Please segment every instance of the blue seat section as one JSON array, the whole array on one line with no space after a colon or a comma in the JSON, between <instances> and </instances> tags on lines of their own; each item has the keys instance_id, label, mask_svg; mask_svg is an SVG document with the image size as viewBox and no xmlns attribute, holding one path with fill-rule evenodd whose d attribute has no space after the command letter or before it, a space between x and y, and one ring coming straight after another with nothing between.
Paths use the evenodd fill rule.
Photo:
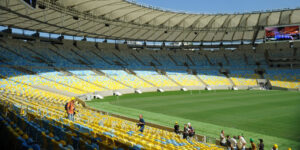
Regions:
<instances>
[{"instance_id":1,"label":"blue seat section","mask_svg":"<svg viewBox=\"0 0 300 150\"><path fill-rule=\"evenodd\" d=\"M0 67L0 73L2 76L9 77L16 76L24 74L23 73L19 71L12 68L6 67Z\"/></svg>"},{"instance_id":2,"label":"blue seat section","mask_svg":"<svg viewBox=\"0 0 300 150\"><path fill-rule=\"evenodd\" d=\"M269 68L265 56L265 50L261 50L246 49L210 51L210 50L191 51L185 50L147 50L141 49L139 50L127 48L127 46L123 46L119 47L113 44L103 43L96 43L101 48L96 48L95 43L85 43L78 46L73 45L73 41L64 40L65 44L55 44L43 42L28 42L20 40L15 40L2 38L7 44L1 43L0 50L0 58L4 61L0 61L0 64L4 64L26 66L33 66L46 67L48 66L62 68L75 68L86 69L90 68L107 69L113 70L126 68L134 70L148 69L146 70L157 68L167 70L186 70L187 66L191 69L219 69L221 63L224 68L246 68L253 69L257 68L257 63L259 63L261 68ZM293 57L293 49L288 48L285 50L268 50L270 57L277 57L281 56L286 57Z\"/></svg>"},{"instance_id":3,"label":"blue seat section","mask_svg":"<svg viewBox=\"0 0 300 150\"><path fill-rule=\"evenodd\" d=\"M236 77L249 78L254 78L254 74L255 74L254 70L230 70L230 76Z\"/></svg>"},{"instance_id":4,"label":"blue seat section","mask_svg":"<svg viewBox=\"0 0 300 150\"><path fill-rule=\"evenodd\" d=\"M64 44L56 44L45 42L34 42L14 39L0 38L6 42L1 42L0 51L0 57L1 59L0 64L4 64L26 66L38 66L43 67L50 66L66 68L89 68L87 67L106 69L118 69L127 68L135 70L144 69L154 69L150 64L154 64L158 69L186 69L185 63L190 69L208 68L212 69L219 68L219 63L222 63L223 67L228 68L248 68L250 69L257 68L256 63L260 63L261 68L269 68L265 56L266 52L270 58L286 57L284 58L295 57L294 48L281 48L269 49L267 50L262 47L255 49L220 50L216 51L204 50L195 51L181 50L157 50L131 49L124 45L119 47L114 44L102 43L92 43L87 42L79 46L73 45L73 41L64 40ZM97 44L101 48L95 48ZM300 53L296 53L297 56Z\"/></svg>"},{"instance_id":5,"label":"blue seat section","mask_svg":"<svg viewBox=\"0 0 300 150\"><path fill-rule=\"evenodd\" d=\"M290 81L296 81L300 82L300 69L293 69L295 70L287 69L270 69L266 70L266 77L270 79L277 79L281 80L279 79Z\"/></svg>"},{"instance_id":6,"label":"blue seat section","mask_svg":"<svg viewBox=\"0 0 300 150\"><path fill-rule=\"evenodd\" d=\"M12 148L10 144L0 144L8 149L21 149L27 150L28 149L39 150L42 148L44 149L55 150L59 149L64 150L85 149L90 150L99 150L99 146L98 143L103 141L100 137L94 138L90 136L91 129L79 124L75 124L74 128L68 127L68 125L59 126L55 120L51 121L46 119L38 119L30 120L26 117L15 114L13 112L9 112L7 116L3 118L2 110L3 112L3 107L1 107L0 120L0 136L2 137L4 136L9 137L8 141L15 141L16 145ZM115 137L117 136L110 132L104 132L104 135L107 135L111 137ZM84 133L88 133L88 137L83 137L79 135L86 134ZM86 138L91 138L88 140L82 138ZM71 141L67 139L70 137ZM14 108L17 110L20 108Z\"/></svg>"},{"instance_id":7,"label":"blue seat section","mask_svg":"<svg viewBox=\"0 0 300 150\"><path fill-rule=\"evenodd\" d=\"M22 54L18 55L15 53L14 53L6 48L0 47L0 50L1 58L4 58L5 59L5 63L1 62L1 64L6 64L20 66L41 66L45 65L41 63L35 63L30 60L31 59L26 59L26 58L21 56L21 55Z\"/></svg>"}]
</instances>

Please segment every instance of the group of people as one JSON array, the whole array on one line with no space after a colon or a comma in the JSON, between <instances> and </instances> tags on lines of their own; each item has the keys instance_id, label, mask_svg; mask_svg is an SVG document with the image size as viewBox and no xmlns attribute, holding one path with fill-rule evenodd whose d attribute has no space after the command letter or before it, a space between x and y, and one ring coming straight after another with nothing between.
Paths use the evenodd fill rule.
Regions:
<instances>
[{"instance_id":1,"label":"group of people","mask_svg":"<svg viewBox=\"0 0 300 150\"><path fill-rule=\"evenodd\" d=\"M246 147L247 143L244 137L242 136L236 136L230 137L229 135L225 136L225 134L223 130L222 129L220 136L220 145L225 147L229 150L246 150ZM195 134L195 130L194 129L191 125L191 123L184 124L184 126L183 131L180 131L180 127L177 121L174 126L174 131L177 135L182 133L184 139L192 138ZM68 119L74 121L75 109L75 97L72 97L70 101L65 104L65 111L66 109ZM257 146L254 142L254 139L251 138L249 139L251 146L249 149L254 150L264 150L264 144L263 139L259 139L259 143ZM145 120L144 120L142 115L140 113L139 117L139 121L137 124L138 128L139 126L139 131L143 133L145 125ZM278 145L274 144L272 148L272 150L278 150ZM287 149L291 150L291 148Z\"/></svg>"},{"instance_id":2,"label":"group of people","mask_svg":"<svg viewBox=\"0 0 300 150\"><path fill-rule=\"evenodd\" d=\"M192 128L191 123L187 123L189 124L184 124L184 128L182 132L183 138L184 139L191 138L195 135L195 131L193 127ZM178 123L177 121L174 126L174 131L176 134L180 134L181 133L179 124Z\"/></svg>"},{"instance_id":3,"label":"group of people","mask_svg":"<svg viewBox=\"0 0 300 150\"><path fill-rule=\"evenodd\" d=\"M247 143L244 137L242 136L236 136L230 137L229 135L225 136L225 134L223 130L222 129L220 136L220 145L226 147L227 147L228 150L246 150L246 145ZM252 138L250 138L250 142L251 146L249 149L254 150L264 150L264 146L263 139L259 139L260 141L258 148L257 146Z\"/></svg>"},{"instance_id":4,"label":"group of people","mask_svg":"<svg viewBox=\"0 0 300 150\"><path fill-rule=\"evenodd\" d=\"M220 136L220 145L226 147L227 147L228 150L246 150L246 147L247 143L244 137L242 136L236 136L230 137L229 135L225 136L225 134L223 130L222 129ZM247 149L254 150L264 150L264 143L263 139L259 139L259 143L256 145L254 141L254 139L250 138L249 140L251 145L252 146ZM274 144L271 150L278 150L278 145L276 144ZM291 148L290 148L287 150L291 150Z\"/></svg>"},{"instance_id":5,"label":"group of people","mask_svg":"<svg viewBox=\"0 0 300 150\"><path fill-rule=\"evenodd\" d=\"M191 138L195 135L195 131L193 127L192 128L191 123L186 123L188 124L184 124L184 128L182 132L183 138L184 139ZM138 128L139 126L139 131L142 132L144 131L145 123L145 119L144 121L143 115L140 114L139 116L139 120L137 124ZM179 124L178 123L177 121L174 126L174 131L176 134L180 134L181 133Z\"/></svg>"}]
</instances>

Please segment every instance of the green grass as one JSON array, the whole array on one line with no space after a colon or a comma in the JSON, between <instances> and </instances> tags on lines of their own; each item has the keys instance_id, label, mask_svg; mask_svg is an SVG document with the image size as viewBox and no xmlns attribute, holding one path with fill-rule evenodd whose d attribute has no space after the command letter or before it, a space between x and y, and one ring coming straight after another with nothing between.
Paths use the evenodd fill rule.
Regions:
<instances>
[{"instance_id":1,"label":"green grass","mask_svg":"<svg viewBox=\"0 0 300 150\"><path fill-rule=\"evenodd\" d=\"M172 127L175 121L178 121L181 126L190 121L198 134L218 138L221 130L225 130L225 134L234 135L244 135L248 142L250 137L255 139L257 143L259 138L263 138L267 149L271 149L271 145L275 143L278 144L280 149L286 149L289 147L296 149L300 148L300 93L292 91L225 91L221 91L189 91L185 92L181 91L158 93L129 94L118 97L113 96L107 97L103 100L94 100L87 103L89 106L109 112L133 118L137 118L139 114L143 114L146 121L166 126Z\"/></svg>"}]
</instances>

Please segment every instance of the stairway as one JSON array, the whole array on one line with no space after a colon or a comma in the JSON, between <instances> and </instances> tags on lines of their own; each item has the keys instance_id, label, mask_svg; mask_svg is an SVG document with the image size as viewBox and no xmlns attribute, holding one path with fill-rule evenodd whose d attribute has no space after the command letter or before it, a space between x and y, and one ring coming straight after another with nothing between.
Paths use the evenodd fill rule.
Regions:
<instances>
[{"instance_id":1,"label":"stairway","mask_svg":"<svg viewBox=\"0 0 300 150\"><path fill-rule=\"evenodd\" d=\"M229 80L233 87L237 86L236 85L231 78L229 74L225 74L227 75L224 74L227 78Z\"/></svg>"},{"instance_id":2,"label":"stairway","mask_svg":"<svg viewBox=\"0 0 300 150\"><path fill-rule=\"evenodd\" d=\"M96 72L93 70L95 73L100 72L98 73L102 73L106 76L105 77L109 78L109 79L114 81L125 86L129 88L133 88L133 87L124 83L123 83L120 81L113 78L101 71L97 69Z\"/></svg>"},{"instance_id":3,"label":"stairway","mask_svg":"<svg viewBox=\"0 0 300 150\"><path fill-rule=\"evenodd\" d=\"M167 74L164 70L160 70L158 69L156 70L158 74L165 75L166 77L177 85L181 87L183 86L177 82L173 79L167 75Z\"/></svg>"},{"instance_id":4,"label":"stairway","mask_svg":"<svg viewBox=\"0 0 300 150\"><path fill-rule=\"evenodd\" d=\"M197 66L196 65L192 59L187 53L186 55L188 59L192 64L193 66Z\"/></svg>"},{"instance_id":5,"label":"stairway","mask_svg":"<svg viewBox=\"0 0 300 150\"><path fill-rule=\"evenodd\" d=\"M176 66L180 66L178 64L173 57L169 54L168 55L168 56Z\"/></svg>"},{"instance_id":6,"label":"stairway","mask_svg":"<svg viewBox=\"0 0 300 150\"><path fill-rule=\"evenodd\" d=\"M130 54L139 62L144 66L149 66L145 64L142 60L132 53Z\"/></svg>"},{"instance_id":7,"label":"stairway","mask_svg":"<svg viewBox=\"0 0 300 150\"><path fill-rule=\"evenodd\" d=\"M154 87L158 87L157 86L143 78L139 76L135 73L134 75L138 78L150 85Z\"/></svg>"},{"instance_id":8,"label":"stairway","mask_svg":"<svg viewBox=\"0 0 300 150\"><path fill-rule=\"evenodd\" d=\"M64 72L75 77L76 78L80 80L88 83L99 87L107 90L111 90L110 89L102 85L97 84L83 79L81 78L80 78L74 74L70 72L65 70L61 70L61 72Z\"/></svg>"},{"instance_id":9,"label":"stairway","mask_svg":"<svg viewBox=\"0 0 300 150\"><path fill-rule=\"evenodd\" d=\"M208 86L207 82L206 84L197 74L195 75L194 75L203 85Z\"/></svg>"}]
</instances>

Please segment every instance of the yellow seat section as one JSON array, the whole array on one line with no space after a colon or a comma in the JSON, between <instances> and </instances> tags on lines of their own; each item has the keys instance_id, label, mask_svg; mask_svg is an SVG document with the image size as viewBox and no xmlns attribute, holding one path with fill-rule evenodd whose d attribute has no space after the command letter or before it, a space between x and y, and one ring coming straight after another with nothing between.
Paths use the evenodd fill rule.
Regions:
<instances>
[{"instance_id":1,"label":"yellow seat section","mask_svg":"<svg viewBox=\"0 0 300 150\"><path fill-rule=\"evenodd\" d=\"M134 88L141 88L154 87L151 85L139 78L134 75L128 74L124 75L120 75L110 76L113 78L121 82Z\"/></svg>"},{"instance_id":2,"label":"yellow seat section","mask_svg":"<svg viewBox=\"0 0 300 150\"><path fill-rule=\"evenodd\" d=\"M54 79L56 82L68 85L68 86L73 87L82 91L89 92L101 91L104 89L100 87L91 83L87 82L76 77L72 75L73 76L69 76L53 75L41 75L43 76L50 79Z\"/></svg>"},{"instance_id":3,"label":"yellow seat section","mask_svg":"<svg viewBox=\"0 0 300 150\"><path fill-rule=\"evenodd\" d=\"M236 84L234 85L241 86L256 86L257 84L257 80L255 80L259 77L258 76L257 74L248 74L244 75L236 74L231 74L231 77L232 81Z\"/></svg>"},{"instance_id":4,"label":"yellow seat section","mask_svg":"<svg viewBox=\"0 0 300 150\"><path fill-rule=\"evenodd\" d=\"M122 89L129 88L125 86L124 85L109 78L105 76L97 75L87 75L85 76L80 76L80 78L81 78L97 85L99 85L107 88L113 90Z\"/></svg>"},{"instance_id":5,"label":"yellow seat section","mask_svg":"<svg viewBox=\"0 0 300 150\"><path fill-rule=\"evenodd\" d=\"M59 80L53 80L60 77L58 77L54 76L48 78L52 80L49 80L44 78L36 75L27 75L23 76L18 76L10 78L12 80L23 83L30 85L34 85L48 87L64 91L66 91L77 94L83 94L87 92L82 91L79 89L71 88L74 87L66 82L65 83L61 82L55 82Z\"/></svg>"},{"instance_id":6,"label":"yellow seat section","mask_svg":"<svg viewBox=\"0 0 300 150\"><path fill-rule=\"evenodd\" d=\"M216 85L214 86L221 85L226 85L230 86L231 84L228 78L223 75L198 75L206 84L211 85Z\"/></svg>"},{"instance_id":7,"label":"yellow seat section","mask_svg":"<svg viewBox=\"0 0 300 150\"><path fill-rule=\"evenodd\" d=\"M196 78L195 75L181 74L174 74L170 75L167 75L181 85L184 86L203 86L203 84L199 81L200 80Z\"/></svg>"},{"instance_id":8,"label":"yellow seat section","mask_svg":"<svg viewBox=\"0 0 300 150\"><path fill-rule=\"evenodd\" d=\"M154 75L141 75L139 76L146 80L158 87L174 86L178 86L178 85L169 79L164 75L152 74Z\"/></svg>"},{"instance_id":9,"label":"yellow seat section","mask_svg":"<svg viewBox=\"0 0 300 150\"><path fill-rule=\"evenodd\" d=\"M300 82L290 81L284 81L274 80L270 80L271 85L276 87L289 88L298 88L300 86Z\"/></svg>"}]
</instances>

